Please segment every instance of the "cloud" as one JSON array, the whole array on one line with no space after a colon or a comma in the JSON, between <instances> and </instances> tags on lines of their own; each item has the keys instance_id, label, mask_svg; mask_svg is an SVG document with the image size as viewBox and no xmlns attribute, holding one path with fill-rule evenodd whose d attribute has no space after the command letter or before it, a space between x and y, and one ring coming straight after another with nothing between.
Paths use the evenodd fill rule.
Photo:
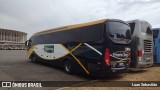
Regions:
<instances>
[{"instance_id":1,"label":"cloud","mask_svg":"<svg viewBox=\"0 0 160 90\"><path fill-rule=\"evenodd\" d=\"M160 23L159 25L160 20L159 15L160 17L160 10L159 5L160 7L160 1L158 0L0 0L0 23L1 21L0 27L2 28L15 29L21 31L27 32L29 35L29 37L36 32L48 29L66 25L81 23L92 21L99 19L106 18L113 18L125 20L140 19L142 19L148 21L154 27L160 27Z\"/></svg>"},{"instance_id":2,"label":"cloud","mask_svg":"<svg viewBox=\"0 0 160 90\"><path fill-rule=\"evenodd\" d=\"M29 26L28 26L24 23L18 20L16 19L18 18L15 18L4 13L0 13L0 17L4 17L2 18L0 18L0 25L3 26L4 29L10 29L17 30L16 26L17 27L19 27L19 31L22 29L26 29L25 30L29 29ZM0 28L2 28L1 26ZM10 27L9 28L9 26L10 26ZM24 27L25 27L26 28L24 28Z\"/></svg>"}]
</instances>

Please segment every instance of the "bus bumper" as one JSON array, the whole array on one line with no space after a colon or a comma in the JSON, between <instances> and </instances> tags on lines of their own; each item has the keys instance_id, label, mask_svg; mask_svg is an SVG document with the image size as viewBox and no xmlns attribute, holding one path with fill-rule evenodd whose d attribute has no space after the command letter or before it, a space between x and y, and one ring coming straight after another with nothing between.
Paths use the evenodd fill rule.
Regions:
<instances>
[{"instance_id":1,"label":"bus bumper","mask_svg":"<svg viewBox=\"0 0 160 90\"><path fill-rule=\"evenodd\" d=\"M122 74L128 71L128 67L115 68L105 67L97 67L93 69L92 67L92 70L89 70L91 75L93 76L100 77L113 76L121 75Z\"/></svg>"},{"instance_id":2,"label":"bus bumper","mask_svg":"<svg viewBox=\"0 0 160 90\"><path fill-rule=\"evenodd\" d=\"M139 63L137 66L138 69L143 69L153 66L153 64L151 63L146 64L148 63Z\"/></svg>"}]
</instances>

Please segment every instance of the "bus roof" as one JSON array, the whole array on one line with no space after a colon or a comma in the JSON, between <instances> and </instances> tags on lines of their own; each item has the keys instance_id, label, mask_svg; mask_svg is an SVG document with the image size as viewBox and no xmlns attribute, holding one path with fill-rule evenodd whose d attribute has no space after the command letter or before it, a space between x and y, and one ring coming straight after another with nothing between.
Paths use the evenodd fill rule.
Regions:
<instances>
[{"instance_id":1,"label":"bus roof","mask_svg":"<svg viewBox=\"0 0 160 90\"><path fill-rule=\"evenodd\" d=\"M160 28L154 28L151 30L160 30Z\"/></svg>"},{"instance_id":2,"label":"bus roof","mask_svg":"<svg viewBox=\"0 0 160 90\"><path fill-rule=\"evenodd\" d=\"M149 22L144 20L138 19L136 19L134 20L125 21L128 23L137 22L135 23L139 22L142 23L146 23L150 25L151 26Z\"/></svg>"},{"instance_id":3,"label":"bus roof","mask_svg":"<svg viewBox=\"0 0 160 90\"><path fill-rule=\"evenodd\" d=\"M147 22L147 21L139 19L136 19L127 21L128 22Z\"/></svg>"},{"instance_id":4,"label":"bus roof","mask_svg":"<svg viewBox=\"0 0 160 90\"><path fill-rule=\"evenodd\" d=\"M101 19L103 20L99 20L91 22L80 24L71 25L67 26L60 27L48 30L39 32L34 34L33 36L35 36L45 34L56 32L67 30L77 28L83 27L96 24L102 23L106 21L108 19Z\"/></svg>"}]
</instances>

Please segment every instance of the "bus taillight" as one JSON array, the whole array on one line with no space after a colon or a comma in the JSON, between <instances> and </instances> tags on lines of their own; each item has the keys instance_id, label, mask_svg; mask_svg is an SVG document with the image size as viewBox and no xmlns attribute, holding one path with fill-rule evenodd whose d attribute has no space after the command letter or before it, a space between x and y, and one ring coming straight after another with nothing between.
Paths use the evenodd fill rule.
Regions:
<instances>
[{"instance_id":1,"label":"bus taillight","mask_svg":"<svg viewBox=\"0 0 160 90\"><path fill-rule=\"evenodd\" d=\"M105 51L105 55L104 59L106 64L110 66L110 58L109 49L107 47Z\"/></svg>"},{"instance_id":2,"label":"bus taillight","mask_svg":"<svg viewBox=\"0 0 160 90\"><path fill-rule=\"evenodd\" d=\"M142 57L142 50L138 50L138 57Z\"/></svg>"}]
</instances>

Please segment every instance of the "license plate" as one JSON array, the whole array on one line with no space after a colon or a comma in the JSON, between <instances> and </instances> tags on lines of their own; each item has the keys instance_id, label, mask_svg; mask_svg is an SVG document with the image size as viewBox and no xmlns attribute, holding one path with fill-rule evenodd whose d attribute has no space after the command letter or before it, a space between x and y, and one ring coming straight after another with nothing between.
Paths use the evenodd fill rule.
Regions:
<instances>
[{"instance_id":1,"label":"license plate","mask_svg":"<svg viewBox=\"0 0 160 90\"><path fill-rule=\"evenodd\" d=\"M125 48L125 51L130 51L130 48Z\"/></svg>"},{"instance_id":2,"label":"license plate","mask_svg":"<svg viewBox=\"0 0 160 90\"><path fill-rule=\"evenodd\" d=\"M125 64L123 63L119 63L119 66L125 66Z\"/></svg>"}]
</instances>

